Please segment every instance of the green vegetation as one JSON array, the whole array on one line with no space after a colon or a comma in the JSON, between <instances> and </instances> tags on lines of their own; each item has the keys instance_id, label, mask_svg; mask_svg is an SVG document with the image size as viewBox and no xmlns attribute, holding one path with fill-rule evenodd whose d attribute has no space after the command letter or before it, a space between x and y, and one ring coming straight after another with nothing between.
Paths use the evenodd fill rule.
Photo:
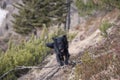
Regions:
<instances>
[{"instance_id":1,"label":"green vegetation","mask_svg":"<svg viewBox=\"0 0 120 80\"><path fill-rule=\"evenodd\" d=\"M62 28L58 27L60 28L56 28L53 34L55 35L53 36L58 36L65 35L66 34L69 42L70 42L74 39L77 34L77 32L71 33L70 33L66 31Z\"/></svg>"},{"instance_id":2,"label":"green vegetation","mask_svg":"<svg viewBox=\"0 0 120 80\"><path fill-rule=\"evenodd\" d=\"M107 31L112 25L112 24L106 21L104 21L101 25L99 29L100 29L101 33L102 36L107 37Z\"/></svg>"},{"instance_id":3,"label":"green vegetation","mask_svg":"<svg viewBox=\"0 0 120 80\"><path fill-rule=\"evenodd\" d=\"M39 39L34 39L34 37L33 37L28 41L27 42L23 40L21 43L16 46L16 44L14 44L11 40L9 43L9 47L8 49L4 54L0 55L0 76L1 76L8 71L15 68L15 67L20 66L31 66L36 65L41 63L44 57L48 52L49 50L45 45L45 43L51 41L52 36L55 36L51 34L48 35L47 32L48 34L47 30L48 32L47 28L44 28L42 33ZM15 76L15 72L11 73L2 80L15 80L18 78ZM47 38L45 37L46 35L47 37Z\"/></svg>"},{"instance_id":4,"label":"green vegetation","mask_svg":"<svg viewBox=\"0 0 120 80\"><path fill-rule=\"evenodd\" d=\"M74 39L77 34L78 33L68 33L68 39L70 43L73 39Z\"/></svg>"},{"instance_id":5,"label":"green vegetation","mask_svg":"<svg viewBox=\"0 0 120 80\"><path fill-rule=\"evenodd\" d=\"M9 46L8 50L4 53L0 53L0 76L1 76L5 73L12 69L16 68L18 66L32 66L40 64L43 60L43 59L47 54L47 53L51 50L44 45L48 42L51 42L52 41L52 37L55 36L59 36L65 34L66 34L64 30L60 28L58 28L54 31L50 32L50 30L47 30L49 29L45 27L42 31L41 36L40 34L40 38L36 39L35 39L33 35L30 40L26 42L25 40L21 40L23 41L19 44L15 44L11 41L13 40L9 41ZM3 80L17 80L17 76L15 75L20 74L18 73L23 71L18 71L16 72L17 71L13 72L7 75ZM69 35L68 33L68 38L71 34Z\"/></svg>"},{"instance_id":6,"label":"green vegetation","mask_svg":"<svg viewBox=\"0 0 120 80\"><path fill-rule=\"evenodd\" d=\"M13 26L16 32L24 35L27 34L31 33L34 30L36 30L36 28L44 27L42 26L45 25L48 27L53 26L51 25L56 24L60 25L61 23L65 23L66 16L67 10L67 6L66 1L62 0L43 0L45 1L41 0L23 0L23 4L18 3L14 5L15 7L19 9L19 13L18 14L14 14L13 16L15 19L16 20L12 21L14 25L15 26Z\"/></svg>"},{"instance_id":7,"label":"green vegetation","mask_svg":"<svg viewBox=\"0 0 120 80\"><path fill-rule=\"evenodd\" d=\"M92 79L99 80L110 80L111 76L113 78L115 78L120 75L120 70L119 66L120 68L120 62L119 64L120 57L119 55L109 54L104 55L96 58L95 59L91 58L92 57L88 54L90 53L86 53L84 54L83 54L81 58L82 62L82 64L76 66L75 71L75 79L73 80L80 80L78 79L85 80L94 80ZM113 65L114 67L114 68L112 67Z\"/></svg>"},{"instance_id":8,"label":"green vegetation","mask_svg":"<svg viewBox=\"0 0 120 80\"><path fill-rule=\"evenodd\" d=\"M120 0L86 0L86 2L83 0L76 0L76 6L78 7L79 13L81 16L90 15L92 14L95 9L96 11L99 10L105 10L109 11L115 8L116 8L120 9Z\"/></svg>"},{"instance_id":9,"label":"green vegetation","mask_svg":"<svg viewBox=\"0 0 120 80\"><path fill-rule=\"evenodd\" d=\"M85 4L83 1L83 0L76 0L76 6L77 6L79 10L79 14L82 16L91 14L93 10L98 6L94 5L94 3L92 0L88 0Z\"/></svg>"},{"instance_id":10,"label":"green vegetation","mask_svg":"<svg viewBox=\"0 0 120 80\"><path fill-rule=\"evenodd\" d=\"M120 1L118 0L101 0L101 7L109 9L112 8L116 8L120 9Z\"/></svg>"}]
</instances>

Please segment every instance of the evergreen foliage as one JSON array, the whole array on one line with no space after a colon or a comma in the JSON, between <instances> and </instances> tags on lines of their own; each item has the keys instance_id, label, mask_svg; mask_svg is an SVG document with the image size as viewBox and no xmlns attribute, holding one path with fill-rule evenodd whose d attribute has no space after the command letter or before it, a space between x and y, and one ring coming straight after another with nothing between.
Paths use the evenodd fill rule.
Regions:
<instances>
[{"instance_id":1,"label":"evergreen foliage","mask_svg":"<svg viewBox=\"0 0 120 80\"><path fill-rule=\"evenodd\" d=\"M67 5L65 0L23 0L23 3L22 4L18 3L14 5L15 7L19 9L19 13L18 14L14 14L13 16L15 19L16 20L12 21L14 24L14 26L13 26L16 32L23 34L28 34L34 29L37 27L42 27L44 23L47 27L48 27L54 24L60 24L65 22L67 10Z\"/></svg>"},{"instance_id":2,"label":"evergreen foliage","mask_svg":"<svg viewBox=\"0 0 120 80\"><path fill-rule=\"evenodd\" d=\"M37 39L32 36L30 40L26 42L26 41L23 40L21 43L16 46L17 45L13 43L11 39L8 44L9 44L8 50L5 53L1 52L0 55L0 76L1 76L5 73L12 69L16 68L18 66L32 66L40 64L43 60L46 55L48 55L47 53L51 50L44 45L48 42L51 42L52 41L52 37L64 35L62 34L66 34L64 30L59 28L58 27L55 31L49 32L51 31L47 29L49 28L44 27L40 36L41 37ZM18 77L15 75L19 74L19 71L14 71L16 72L13 72L7 75L3 80L17 80ZM73 38L73 35L75 36L75 34L72 35L72 34L68 34L68 40ZM21 70L20 72L22 72Z\"/></svg>"},{"instance_id":3,"label":"evergreen foliage","mask_svg":"<svg viewBox=\"0 0 120 80\"><path fill-rule=\"evenodd\" d=\"M44 28L42 34L42 36L38 39L34 39L34 36L27 42L23 40L24 41L20 42L22 43L16 46L16 44L14 44L11 40L9 43L9 47L7 51L2 55L0 55L0 76L1 76L5 73L12 69L16 68L18 66L31 66L39 64L43 61L43 59L47 54L49 50L50 49L46 47L45 44L50 41L51 41L53 34L49 34L49 35L45 33L48 31L47 28ZM18 72L13 72L9 74L2 80L17 80L16 73ZM46 35L47 37L47 38L45 37Z\"/></svg>"},{"instance_id":4,"label":"evergreen foliage","mask_svg":"<svg viewBox=\"0 0 120 80\"><path fill-rule=\"evenodd\" d=\"M79 14L82 16L91 14L94 9L96 9L97 5L94 4L93 0L89 0L85 3L84 4L83 0L76 0L76 6L77 6L79 10Z\"/></svg>"},{"instance_id":5,"label":"evergreen foliage","mask_svg":"<svg viewBox=\"0 0 120 80\"><path fill-rule=\"evenodd\" d=\"M116 8L120 9L120 0L87 0L85 4L84 0L76 0L76 6L78 7L79 11L79 13L81 16L93 14L91 13L95 10L108 10L108 11L113 9ZM96 1L96 2L95 3L95 1Z\"/></svg>"}]
</instances>

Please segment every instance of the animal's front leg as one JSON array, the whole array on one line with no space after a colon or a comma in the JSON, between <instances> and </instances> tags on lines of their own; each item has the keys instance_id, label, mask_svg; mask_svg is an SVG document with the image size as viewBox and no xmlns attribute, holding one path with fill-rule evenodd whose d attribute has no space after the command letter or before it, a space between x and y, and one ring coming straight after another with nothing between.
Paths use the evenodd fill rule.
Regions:
<instances>
[{"instance_id":1,"label":"animal's front leg","mask_svg":"<svg viewBox=\"0 0 120 80\"><path fill-rule=\"evenodd\" d=\"M67 49L65 52L65 64L68 65L68 63L70 55Z\"/></svg>"},{"instance_id":2,"label":"animal's front leg","mask_svg":"<svg viewBox=\"0 0 120 80\"><path fill-rule=\"evenodd\" d=\"M58 54L56 54L56 56L57 62L61 65L59 66L63 66L64 65L61 59L61 56Z\"/></svg>"}]
</instances>

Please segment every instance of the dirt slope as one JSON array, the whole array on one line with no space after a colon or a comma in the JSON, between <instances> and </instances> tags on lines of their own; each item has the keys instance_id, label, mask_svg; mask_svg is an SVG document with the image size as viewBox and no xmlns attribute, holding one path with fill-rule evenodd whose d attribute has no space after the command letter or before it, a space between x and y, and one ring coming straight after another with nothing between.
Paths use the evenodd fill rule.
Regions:
<instances>
[{"instance_id":1,"label":"dirt slope","mask_svg":"<svg viewBox=\"0 0 120 80\"><path fill-rule=\"evenodd\" d=\"M100 25L104 20L108 20L110 23L114 23L118 25L120 25L120 21L115 22L120 14L119 13L120 11L116 9L112 11L111 12L105 13L104 12L99 14L95 17L91 17L78 26L77 25L76 29L80 31L79 32L75 38L70 44L69 47L69 51L71 55L71 59L73 56L80 55L82 53L88 48L92 46L96 46L96 45L104 40L104 39L100 34L100 30L98 29ZM53 55L46 59L49 61L44 67L50 67L48 68L44 68L40 70L41 69L35 69L31 70L28 74L23 76L18 79L19 80L70 80L71 75L69 75L73 72L71 71L75 68L71 65L72 66L68 66L64 68L60 68L57 64L55 57L55 55ZM76 31L75 29L73 30Z\"/></svg>"}]
</instances>

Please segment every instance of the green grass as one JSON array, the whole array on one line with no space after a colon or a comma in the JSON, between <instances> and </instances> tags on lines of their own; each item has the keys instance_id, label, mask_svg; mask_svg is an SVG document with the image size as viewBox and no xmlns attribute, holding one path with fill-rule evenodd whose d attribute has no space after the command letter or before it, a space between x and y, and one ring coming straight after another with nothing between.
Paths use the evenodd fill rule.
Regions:
<instances>
[{"instance_id":1,"label":"green grass","mask_svg":"<svg viewBox=\"0 0 120 80\"><path fill-rule=\"evenodd\" d=\"M106 21L104 21L101 25L99 29L100 29L101 33L102 36L107 37L108 33L107 35L107 31L112 25L112 24Z\"/></svg>"}]
</instances>

